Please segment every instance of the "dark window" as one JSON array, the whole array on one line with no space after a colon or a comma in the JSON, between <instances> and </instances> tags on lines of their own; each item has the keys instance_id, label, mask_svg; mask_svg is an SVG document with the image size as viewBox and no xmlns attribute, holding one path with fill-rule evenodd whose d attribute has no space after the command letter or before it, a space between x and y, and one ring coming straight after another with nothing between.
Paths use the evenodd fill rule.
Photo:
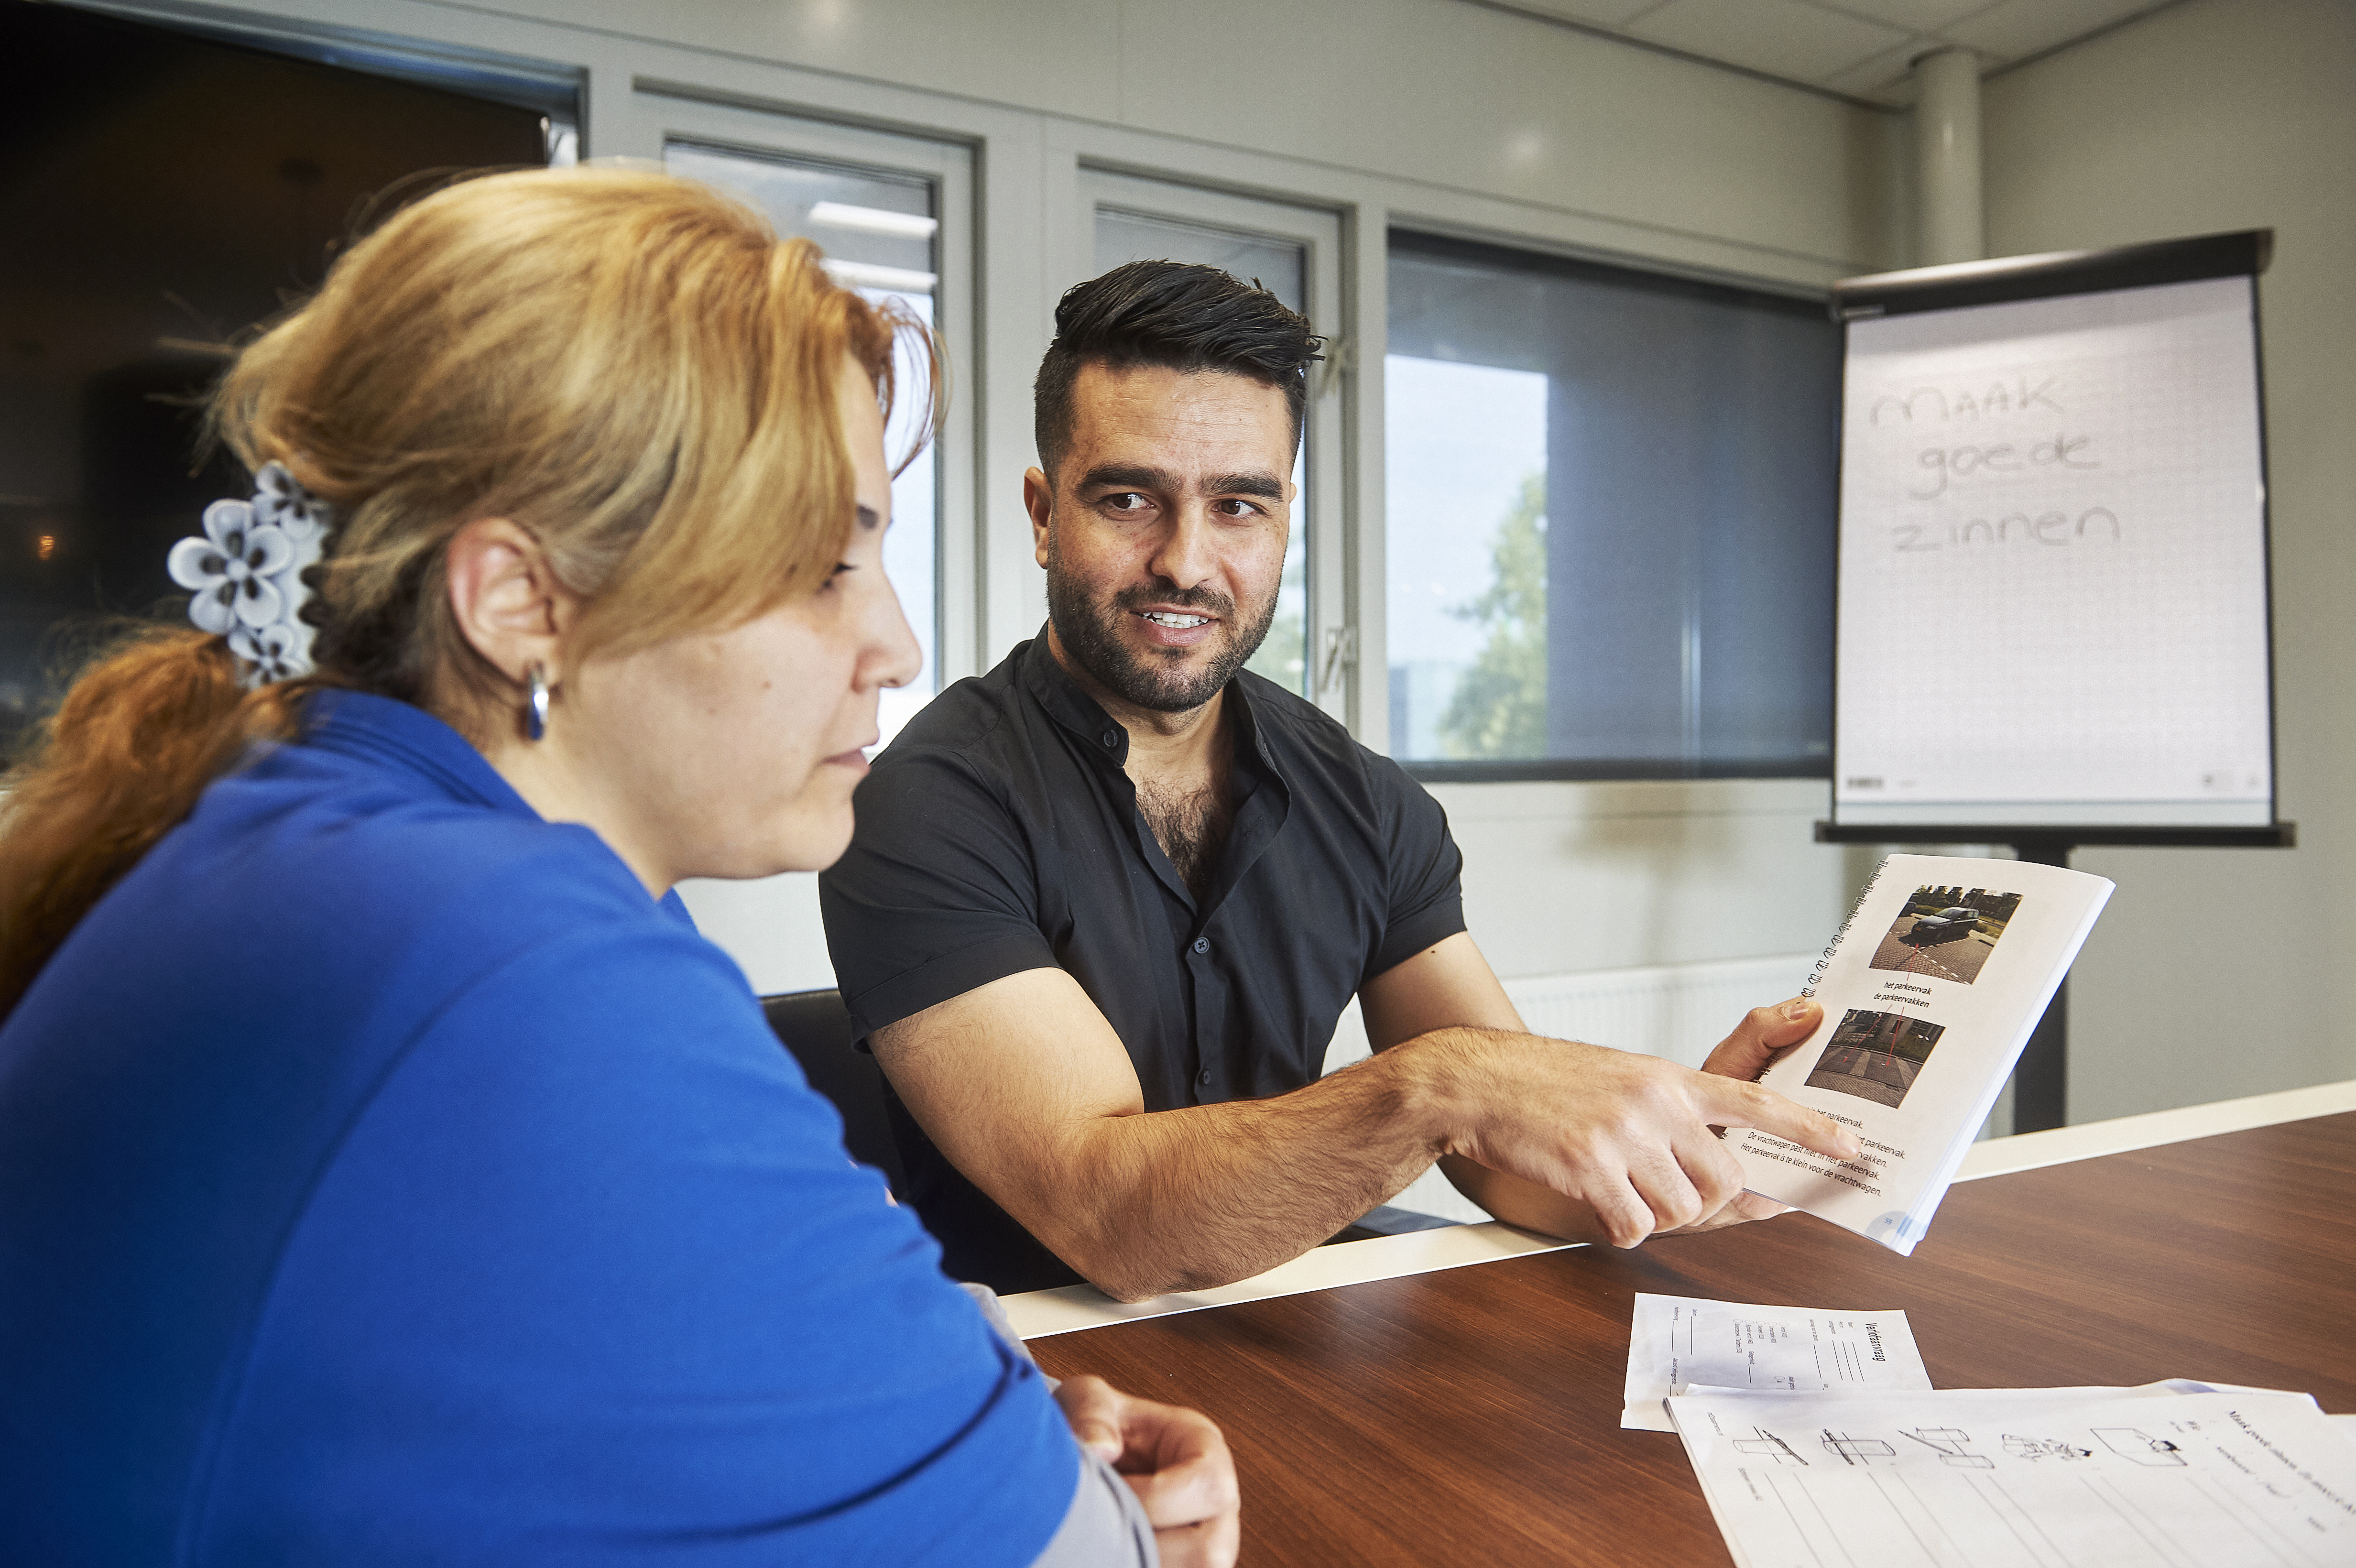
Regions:
<instances>
[{"instance_id":1,"label":"dark window","mask_svg":"<svg viewBox=\"0 0 2356 1568\"><path fill-rule=\"evenodd\" d=\"M1425 778L1823 776L1828 768L1840 338L1822 303L1397 231L1389 253L1389 345L1386 373L1387 640L1391 752Z\"/></svg>"},{"instance_id":2,"label":"dark window","mask_svg":"<svg viewBox=\"0 0 2356 1568\"><path fill-rule=\"evenodd\" d=\"M198 469L198 406L238 335L317 285L337 242L369 198L419 171L545 163L550 154L552 107L506 101L54 5L0 0L0 144L8 150L0 192L0 744L14 750L75 657L103 634L104 616L182 613L165 560L210 500L242 492L242 477L224 457Z\"/></svg>"}]
</instances>

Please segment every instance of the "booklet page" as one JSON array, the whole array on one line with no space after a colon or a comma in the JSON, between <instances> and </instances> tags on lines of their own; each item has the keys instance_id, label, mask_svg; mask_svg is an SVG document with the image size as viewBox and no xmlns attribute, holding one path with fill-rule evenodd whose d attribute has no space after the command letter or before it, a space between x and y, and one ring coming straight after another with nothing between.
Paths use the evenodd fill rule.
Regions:
<instances>
[{"instance_id":1,"label":"booklet page","mask_svg":"<svg viewBox=\"0 0 2356 1568\"><path fill-rule=\"evenodd\" d=\"M1810 989L1826 1011L1816 1033L1771 1064L1760 1082L1856 1129L1864 1150L1855 1162L1832 1162L1795 1144L1753 1129L1730 1137L1751 1189L1909 1253L1921 1236L1965 1152L2113 888L2104 879L2058 868L2006 860L1901 855L1888 857L1819 966Z\"/></svg>"},{"instance_id":2,"label":"booklet page","mask_svg":"<svg viewBox=\"0 0 2356 1568\"><path fill-rule=\"evenodd\" d=\"M1846 1312L1638 1293L1635 1299L1621 1427L1672 1432L1662 1400L1694 1384L1759 1391L1862 1392L1931 1389L1931 1382L1903 1311Z\"/></svg>"}]
</instances>

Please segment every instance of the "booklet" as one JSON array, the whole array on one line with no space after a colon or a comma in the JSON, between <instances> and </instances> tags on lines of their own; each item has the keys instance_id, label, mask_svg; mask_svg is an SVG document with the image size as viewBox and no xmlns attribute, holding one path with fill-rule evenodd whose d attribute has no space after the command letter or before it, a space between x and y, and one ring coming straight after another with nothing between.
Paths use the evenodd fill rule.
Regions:
<instances>
[{"instance_id":1,"label":"booklet","mask_svg":"<svg viewBox=\"0 0 2356 1568\"><path fill-rule=\"evenodd\" d=\"M1894 855L1884 859L1804 989L1826 1009L1820 1027L1804 1043L1782 1053L1760 1076L1761 1083L1852 1127L1863 1147L1858 1160L1839 1163L1757 1129L1729 1136L1749 1189L1811 1213L1908 1254L1920 1239L2026 1043L2113 890L2108 880L2068 869L2011 860Z\"/></svg>"}]
</instances>

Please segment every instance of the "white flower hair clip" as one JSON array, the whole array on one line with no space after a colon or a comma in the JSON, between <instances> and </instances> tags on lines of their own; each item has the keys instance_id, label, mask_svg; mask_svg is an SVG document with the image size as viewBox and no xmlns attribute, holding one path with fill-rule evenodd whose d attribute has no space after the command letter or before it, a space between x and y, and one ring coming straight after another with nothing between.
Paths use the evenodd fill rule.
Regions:
<instances>
[{"instance_id":1,"label":"white flower hair clip","mask_svg":"<svg viewBox=\"0 0 2356 1568\"><path fill-rule=\"evenodd\" d=\"M302 485L282 464L273 461L261 468L251 499L214 501L202 515L203 537L184 539L174 545L166 562L173 580L193 592L188 616L201 631L227 636L231 651L248 666L245 679L250 687L311 674L314 629L299 613L310 593L300 574L321 559L333 509Z\"/></svg>"}]
</instances>

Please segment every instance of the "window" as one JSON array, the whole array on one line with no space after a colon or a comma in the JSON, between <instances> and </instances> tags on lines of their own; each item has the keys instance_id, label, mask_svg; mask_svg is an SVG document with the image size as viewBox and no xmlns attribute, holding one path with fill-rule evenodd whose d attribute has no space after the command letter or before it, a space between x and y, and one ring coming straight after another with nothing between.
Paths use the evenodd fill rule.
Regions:
<instances>
[{"instance_id":1,"label":"window","mask_svg":"<svg viewBox=\"0 0 2356 1568\"><path fill-rule=\"evenodd\" d=\"M764 212L782 235L809 238L825 251L825 267L838 282L876 301L891 300L950 341L949 370L953 384L963 358L950 329L964 330L958 270L944 262L958 246L968 154L956 146L642 93L640 104L664 125L664 163L672 171L736 193ZM945 524L949 476L965 475L964 411L953 410L951 422L893 482L894 519L884 545L884 564L924 655L923 670L909 686L884 692L878 720L884 745L945 683L941 655L958 644L957 626L970 627L969 607L943 603L944 555L955 540ZM888 453L905 453L916 400L903 400L885 435ZM903 344L898 380L903 387L921 385L921 373ZM961 663L948 678L969 672Z\"/></svg>"},{"instance_id":2,"label":"window","mask_svg":"<svg viewBox=\"0 0 2356 1568\"><path fill-rule=\"evenodd\" d=\"M1426 778L1823 775L1828 767L1839 335L1819 303L1397 231L1391 236L1386 390L1387 588L1391 752Z\"/></svg>"},{"instance_id":3,"label":"window","mask_svg":"<svg viewBox=\"0 0 2356 1568\"><path fill-rule=\"evenodd\" d=\"M1331 213L1092 171L1082 177L1093 214L1091 277L1134 260L1158 259L1212 265L1261 286L1330 334L1339 227ZM1312 366L1307 429L1293 476L1299 490L1276 614L1267 637L1247 667L1337 711L1346 672L1312 659L1322 626L1338 627L1344 620L1338 592L1312 595L1312 575L1339 586L1339 564L1312 571L1321 546L1338 543L1338 415L1323 367Z\"/></svg>"},{"instance_id":4,"label":"window","mask_svg":"<svg viewBox=\"0 0 2356 1568\"><path fill-rule=\"evenodd\" d=\"M196 468L200 406L242 332L318 283L362 201L421 169L530 164L564 152L573 90L562 72L509 76L479 59L465 71L402 69L391 46L358 52L363 69L308 59L348 55L299 40L273 40L270 49L58 5L8 5L0 143L9 149L9 180L0 195L0 754L23 743L73 665L120 629L106 617L151 614L184 624L186 594L166 571L172 543L197 530L208 503L244 493L248 476L222 452Z\"/></svg>"}]
</instances>

